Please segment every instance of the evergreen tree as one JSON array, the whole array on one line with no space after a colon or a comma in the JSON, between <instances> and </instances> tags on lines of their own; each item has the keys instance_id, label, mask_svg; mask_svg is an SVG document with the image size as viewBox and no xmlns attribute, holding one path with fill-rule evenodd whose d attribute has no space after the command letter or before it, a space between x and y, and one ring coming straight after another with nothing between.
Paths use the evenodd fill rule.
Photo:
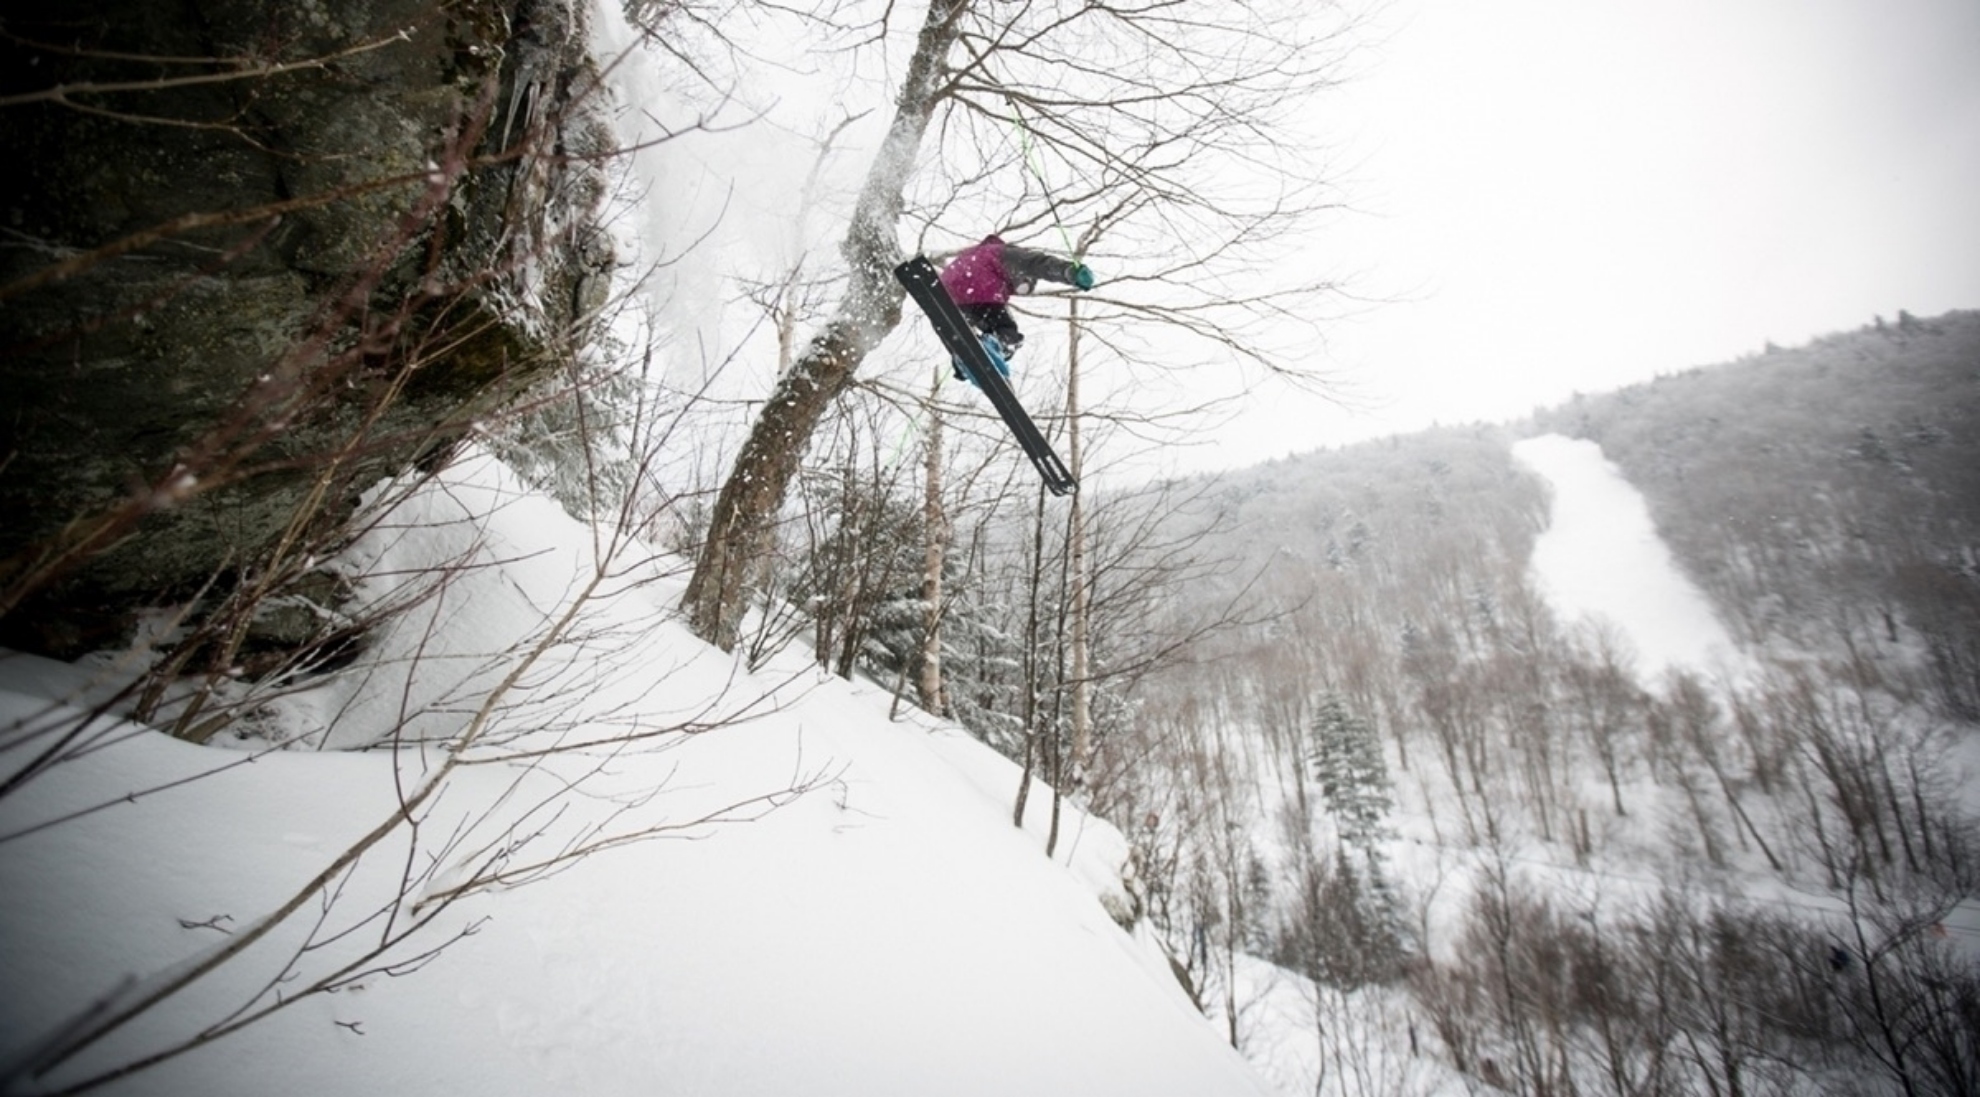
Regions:
<instances>
[{"instance_id":1,"label":"evergreen tree","mask_svg":"<svg viewBox=\"0 0 1980 1097\"><path fill-rule=\"evenodd\" d=\"M949 713L976 737L1009 758L1021 758L1024 744L1022 710L1024 694L1022 628L1018 608L1005 593L979 573L970 584L955 580L953 574L944 581L948 591L943 609L942 656Z\"/></svg>"},{"instance_id":2,"label":"evergreen tree","mask_svg":"<svg viewBox=\"0 0 1980 1097\"><path fill-rule=\"evenodd\" d=\"M1394 979L1405 951L1400 916L1392 893L1372 864L1359 872L1345 850L1338 852L1332 866L1317 860L1302 866L1289 920L1282 928L1273 955L1274 961L1322 984L1348 989Z\"/></svg>"},{"instance_id":3,"label":"evergreen tree","mask_svg":"<svg viewBox=\"0 0 1980 1097\"><path fill-rule=\"evenodd\" d=\"M1330 693L1319 701L1313 724L1312 767L1324 805L1337 822L1341 843L1361 851L1372 862L1375 856L1374 844L1387 834L1386 818L1392 807L1389 780L1379 741L1370 725L1352 712L1339 695Z\"/></svg>"},{"instance_id":4,"label":"evergreen tree","mask_svg":"<svg viewBox=\"0 0 1980 1097\"><path fill-rule=\"evenodd\" d=\"M1387 817L1392 807L1390 784L1380 744L1371 725L1353 712L1338 694L1329 693L1318 701L1312 727L1312 765L1322 804L1335 821L1340 844L1330 871L1317 859L1305 867L1305 884L1282 948L1290 952L1297 967L1319 981L1346 987L1388 979L1404 949L1400 904L1386 877L1378 844L1388 834Z\"/></svg>"}]
</instances>

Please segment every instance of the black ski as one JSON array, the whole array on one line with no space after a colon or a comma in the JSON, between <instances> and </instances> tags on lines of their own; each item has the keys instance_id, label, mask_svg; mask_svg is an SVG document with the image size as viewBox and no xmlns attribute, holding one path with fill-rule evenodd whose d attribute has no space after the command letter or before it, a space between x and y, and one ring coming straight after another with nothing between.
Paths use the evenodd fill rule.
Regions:
<instances>
[{"instance_id":1,"label":"black ski","mask_svg":"<svg viewBox=\"0 0 1980 1097\"><path fill-rule=\"evenodd\" d=\"M1077 489L1075 479L1019 402L1005 377L996 367L968 321L941 284L936 269L925 257L917 256L896 267L895 274L913 300L924 310L945 347L960 360L1010 429L1017 442L1043 477L1045 487L1055 495L1065 495Z\"/></svg>"}]
</instances>

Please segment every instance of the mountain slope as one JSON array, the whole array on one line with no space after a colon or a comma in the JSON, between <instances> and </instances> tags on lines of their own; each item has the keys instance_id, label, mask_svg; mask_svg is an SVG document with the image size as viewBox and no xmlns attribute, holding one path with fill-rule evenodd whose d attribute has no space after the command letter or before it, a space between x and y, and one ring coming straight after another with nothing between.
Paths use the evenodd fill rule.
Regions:
<instances>
[{"instance_id":1,"label":"mountain slope","mask_svg":"<svg viewBox=\"0 0 1980 1097\"><path fill-rule=\"evenodd\" d=\"M1149 821L1129 833L1149 871L1153 920L1231 1030L1290 1091L1355 1092L1368 1063L1438 1062L1461 1080L1375 1070L1398 1093L1490 1086L1517 1092L1969 1092L1980 1078L1967 1003L1980 983L1980 913L1973 882L1980 634L1970 427L1980 400L1980 317L1957 315L1852 333L1573 404L1525 423L1441 429L1295 457L1223 477L1204 493L1202 553L1232 557L1226 590L1193 589L1168 612L1182 622L1212 613L1241 584L1259 595L1258 624L1226 629L1142 692L1134 726L1105 742L1096 797L1112 818ZM1571 492L1514 459L1539 445L1566 449L1600 484ZM1641 630L1683 614L1694 627L1663 639ZM1578 529L1592 554L1559 555Z\"/></svg>"}]
</instances>

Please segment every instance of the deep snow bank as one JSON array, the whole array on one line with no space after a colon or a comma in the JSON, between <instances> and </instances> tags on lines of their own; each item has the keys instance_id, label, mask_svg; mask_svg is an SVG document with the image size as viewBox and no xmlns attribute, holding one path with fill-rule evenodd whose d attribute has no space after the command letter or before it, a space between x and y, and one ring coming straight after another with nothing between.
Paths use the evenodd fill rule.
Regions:
<instances>
[{"instance_id":1,"label":"deep snow bank","mask_svg":"<svg viewBox=\"0 0 1980 1097\"><path fill-rule=\"evenodd\" d=\"M39 1081L74 1079L171 1045L252 1005L297 1004L106 1090L130 1094L403 1093L542 1094L1251 1094L1265 1088L1184 997L1159 956L1110 921L1095 888L1117 888L1126 843L1110 827L1071 812L1057 863L1043 856L1040 829L1011 827L1015 767L956 730L919 715L891 723L884 691L818 675L797 652L752 675L670 621L677 587L646 562L623 570L523 678L502 707L502 730L405 823L398 800L449 757L440 747L345 753L195 747L111 721L91 725L86 749L0 800L0 1060L11 1061L131 976L141 982L229 943L295 894L310 897L260 943ZM413 722L426 735L467 716L503 655L489 638L532 638L578 592L595 557L591 532L538 506L451 507L484 495L517 501L518 488L492 460L468 461L418 496L436 526L384 524L351 558L401 574L429 550L435 562L475 558L337 679L285 698L271 721L387 719L382 697L420 682ZM61 705L90 685L80 669L19 656L0 660L0 749L0 765L16 771L36 728L74 727ZM439 901L464 879L550 859L579 843L643 834L522 886L481 888L450 906ZM388 823L389 836L319 893L306 885L364 832ZM433 922L381 956L364 961L365 949L437 908ZM335 994L300 991L351 964ZM331 727L313 740L374 734L378 728ZM723 725L694 733L664 730L690 718ZM475 521L484 536L462 539L450 521ZM1040 827L1048 791L1032 797Z\"/></svg>"}]
</instances>

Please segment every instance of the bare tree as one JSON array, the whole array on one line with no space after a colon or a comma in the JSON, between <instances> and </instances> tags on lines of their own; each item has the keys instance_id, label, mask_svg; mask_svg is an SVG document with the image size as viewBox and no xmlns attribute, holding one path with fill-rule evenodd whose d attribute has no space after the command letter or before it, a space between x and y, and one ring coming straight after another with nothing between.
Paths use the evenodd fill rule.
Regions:
<instances>
[{"instance_id":1,"label":"bare tree","mask_svg":"<svg viewBox=\"0 0 1980 1097\"><path fill-rule=\"evenodd\" d=\"M943 438L941 414L934 409L934 397L942 381L938 369L934 376L927 411L928 424L924 445L923 509L922 524L924 543L921 594L923 609L920 666L916 681L917 701L925 711L941 714L946 710L942 665L943 572L953 532L943 501Z\"/></svg>"}]
</instances>

